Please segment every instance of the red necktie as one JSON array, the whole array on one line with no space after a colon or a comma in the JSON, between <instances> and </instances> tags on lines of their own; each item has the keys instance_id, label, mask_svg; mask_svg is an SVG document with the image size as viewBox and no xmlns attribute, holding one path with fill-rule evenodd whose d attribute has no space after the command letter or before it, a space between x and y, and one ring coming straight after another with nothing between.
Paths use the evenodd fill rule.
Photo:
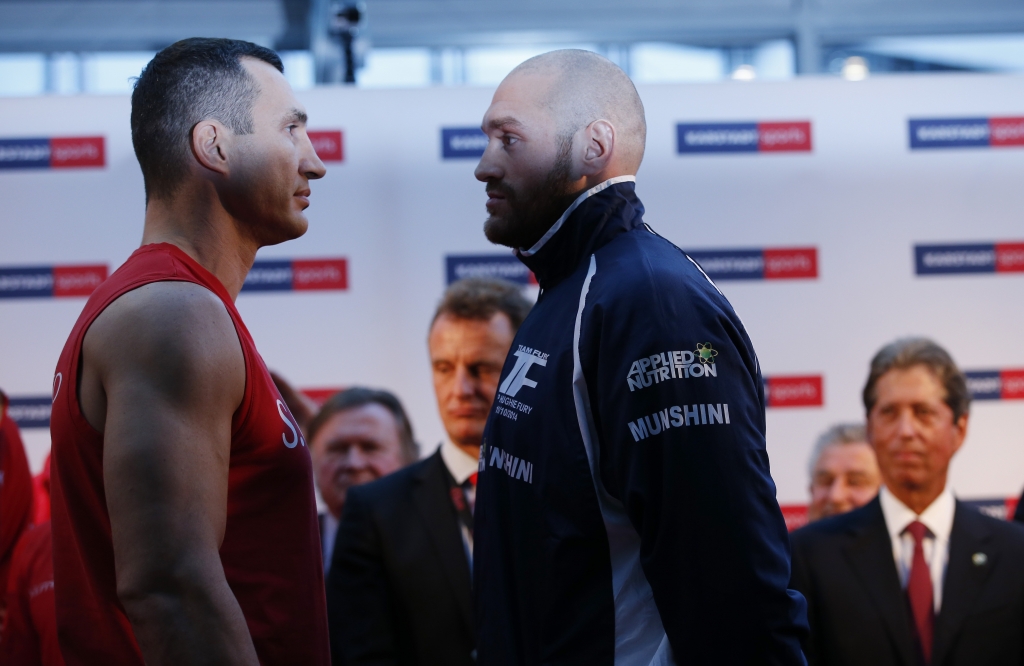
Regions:
<instances>
[{"instance_id":1,"label":"red necktie","mask_svg":"<svg viewBox=\"0 0 1024 666\"><path fill-rule=\"evenodd\" d=\"M906 591L913 616L918 641L926 665L931 663L934 616L933 591L934 590L929 567L924 557L923 540L928 531L925 525L918 521L914 521L904 530L914 538L914 554Z\"/></svg>"}]
</instances>

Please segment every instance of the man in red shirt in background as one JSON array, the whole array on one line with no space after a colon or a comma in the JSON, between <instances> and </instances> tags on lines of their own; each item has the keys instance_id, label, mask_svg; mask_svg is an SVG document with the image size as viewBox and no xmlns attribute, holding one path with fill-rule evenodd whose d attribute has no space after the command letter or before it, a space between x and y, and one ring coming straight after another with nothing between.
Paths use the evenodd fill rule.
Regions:
<instances>
[{"instance_id":1,"label":"man in red shirt in background","mask_svg":"<svg viewBox=\"0 0 1024 666\"><path fill-rule=\"evenodd\" d=\"M6 600L7 613L0 639L0 664L22 666L64 666L58 642L54 598L51 525L48 519L31 527L23 533L14 551L9 572ZM48 507L49 481L48 464L39 477ZM41 495L35 494L36 502Z\"/></svg>"},{"instance_id":2,"label":"man in red shirt in background","mask_svg":"<svg viewBox=\"0 0 1024 666\"><path fill-rule=\"evenodd\" d=\"M299 237L306 231L309 183L326 173L306 133L306 114L283 75L282 61L274 52L246 41L196 38L180 41L159 52L140 74L132 96L132 140L145 183L147 201L141 247L91 295L56 364L52 417L52 520L55 605L60 646L67 666L295 665L327 666L330 662L323 577L312 469L305 439L281 397L234 304L259 248Z\"/></svg>"},{"instance_id":3,"label":"man in red shirt in background","mask_svg":"<svg viewBox=\"0 0 1024 666\"><path fill-rule=\"evenodd\" d=\"M20 434L17 426L7 413L8 400L5 394L0 390L0 630L4 623L6 591L9 570L13 553L19 537L31 523L33 500L32 479Z\"/></svg>"}]
</instances>

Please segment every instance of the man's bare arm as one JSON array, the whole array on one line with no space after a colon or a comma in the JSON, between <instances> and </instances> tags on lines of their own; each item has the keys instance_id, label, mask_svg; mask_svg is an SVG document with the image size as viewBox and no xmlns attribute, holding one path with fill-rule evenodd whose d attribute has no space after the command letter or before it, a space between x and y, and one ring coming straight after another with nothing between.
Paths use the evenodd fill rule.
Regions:
<instances>
[{"instance_id":1,"label":"man's bare arm","mask_svg":"<svg viewBox=\"0 0 1024 666\"><path fill-rule=\"evenodd\" d=\"M215 295L194 283L162 282L146 285L119 298L98 317L84 339L80 400L87 420L104 433L103 469L106 500L111 522L118 595L126 611L147 665L258 664L257 656L242 612L226 580L219 554L225 530L232 417L244 394L245 370L240 344L227 311Z\"/></svg>"}]
</instances>

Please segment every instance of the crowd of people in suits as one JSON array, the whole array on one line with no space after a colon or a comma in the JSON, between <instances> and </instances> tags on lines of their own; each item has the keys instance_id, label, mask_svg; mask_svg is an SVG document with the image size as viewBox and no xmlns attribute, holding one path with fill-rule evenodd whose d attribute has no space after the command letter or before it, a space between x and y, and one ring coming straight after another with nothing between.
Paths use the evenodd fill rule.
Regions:
<instances>
[{"instance_id":1,"label":"crowd of people in suits","mask_svg":"<svg viewBox=\"0 0 1024 666\"><path fill-rule=\"evenodd\" d=\"M792 533L792 587L806 598L811 631L803 647L809 664L936 665L1024 664L1024 526L984 515L955 498L948 484L950 466L968 431L970 398L963 375L947 352L929 339L901 339L881 349L872 361L863 394L866 423L834 425L820 437L811 456L809 524ZM307 438L323 507L320 526L334 664L473 664L475 644L472 607L473 515L479 448L505 356L531 306L516 286L497 280L471 279L457 282L445 292L428 330L428 347L439 413L447 434L435 453L421 460L409 418L397 397L385 390L357 387L342 390L318 406L275 375L274 380ZM5 590L0 662L14 664L61 664L53 612L46 472L33 481L15 423L5 416L0 428L0 590Z\"/></svg>"}]
</instances>

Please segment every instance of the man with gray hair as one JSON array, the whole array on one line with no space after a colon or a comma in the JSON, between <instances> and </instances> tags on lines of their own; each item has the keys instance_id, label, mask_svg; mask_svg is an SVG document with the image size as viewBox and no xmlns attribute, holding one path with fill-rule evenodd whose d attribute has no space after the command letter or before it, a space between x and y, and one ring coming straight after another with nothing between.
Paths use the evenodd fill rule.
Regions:
<instances>
[{"instance_id":1,"label":"man with gray hair","mask_svg":"<svg viewBox=\"0 0 1024 666\"><path fill-rule=\"evenodd\" d=\"M810 487L811 501L808 507L808 522L844 513L869 503L877 494L881 483L881 479L874 452L868 444L864 425L859 424L835 424L818 438L811 457L810 472Z\"/></svg>"},{"instance_id":2,"label":"man with gray hair","mask_svg":"<svg viewBox=\"0 0 1024 666\"><path fill-rule=\"evenodd\" d=\"M582 664L593 666L668 664L803 664L799 641L806 630L803 598L789 589L789 543L766 456L763 383L753 347L731 305L691 259L645 225L634 182L644 154L646 127L642 102L627 74L606 59L587 51L565 50L541 55L518 66L499 86L481 124L490 141L475 172L488 194L485 233L492 242L510 246L538 278L542 296L517 334L503 369L481 449L475 537L479 665Z\"/></svg>"},{"instance_id":3,"label":"man with gray hair","mask_svg":"<svg viewBox=\"0 0 1024 666\"><path fill-rule=\"evenodd\" d=\"M941 666L1024 664L1024 529L984 515L955 499L947 483L950 460L962 445L967 432L970 397L964 376L945 349L926 338L901 339L882 348L874 357L863 393L868 441L875 450L883 483L878 497L863 507L793 532L793 584L808 600L811 633L805 648L809 664L890 666L918 664Z\"/></svg>"}]
</instances>

